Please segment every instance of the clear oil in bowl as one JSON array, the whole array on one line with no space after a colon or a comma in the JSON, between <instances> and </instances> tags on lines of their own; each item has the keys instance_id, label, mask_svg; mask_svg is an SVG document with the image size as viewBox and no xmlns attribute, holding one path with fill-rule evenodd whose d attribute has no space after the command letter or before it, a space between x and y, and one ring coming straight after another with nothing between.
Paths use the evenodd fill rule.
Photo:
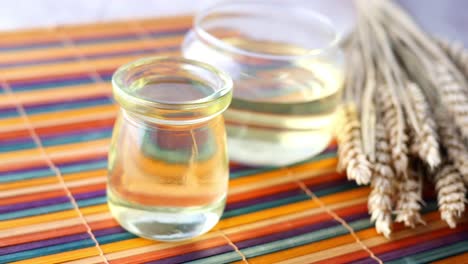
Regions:
<instances>
[{"instance_id":1,"label":"clear oil in bowl","mask_svg":"<svg viewBox=\"0 0 468 264\"><path fill-rule=\"evenodd\" d=\"M232 160L253 165L272 165L279 166L301 161L311 157L323 151L328 145L332 138L333 125L335 121L335 111L341 102L341 91L343 83L343 64L334 56L305 56L299 59L285 61L267 58L251 58L241 55L236 55L214 48L199 40L195 39L185 45L184 55L189 58L205 58L204 60L229 72L234 80L234 94L231 106L224 112L228 136L229 155ZM301 47L281 42L259 41L240 35L221 38L223 42L250 52L267 52L272 55L279 54L300 55L308 52Z\"/></svg>"}]
</instances>

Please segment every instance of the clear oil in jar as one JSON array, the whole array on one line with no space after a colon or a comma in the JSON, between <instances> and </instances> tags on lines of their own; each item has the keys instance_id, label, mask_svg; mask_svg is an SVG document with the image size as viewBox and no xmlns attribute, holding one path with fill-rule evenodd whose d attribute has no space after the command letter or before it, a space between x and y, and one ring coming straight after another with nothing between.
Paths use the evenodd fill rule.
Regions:
<instances>
[{"instance_id":1,"label":"clear oil in jar","mask_svg":"<svg viewBox=\"0 0 468 264\"><path fill-rule=\"evenodd\" d=\"M108 197L108 204L113 215L121 225L129 231L140 236L152 239L168 241L188 239L206 232L218 222L224 208L228 182L228 163L226 149L226 139L224 123L221 113L227 106L230 100L217 101L217 88L207 84L192 76L178 76L182 72L175 72L152 73L128 82L123 97L129 94L139 99L133 104L128 104L122 96L116 98L122 107L115 125L109 154ZM158 103L151 108L140 100Z\"/></svg>"}]
</instances>

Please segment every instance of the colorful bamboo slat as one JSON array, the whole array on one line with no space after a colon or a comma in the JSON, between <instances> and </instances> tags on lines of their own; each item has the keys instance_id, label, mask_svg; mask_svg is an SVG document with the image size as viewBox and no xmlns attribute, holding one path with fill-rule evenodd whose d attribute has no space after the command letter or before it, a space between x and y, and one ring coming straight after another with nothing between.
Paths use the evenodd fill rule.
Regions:
<instances>
[{"instance_id":1,"label":"colorful bamboo slat","mask_svg":"<svg viewBox=\"0 0 468 264\"><path fill-rule=\"evenodd\" d=\"M189 241L173 243L162 243L139 238L125 231L114 221L107 208L105 188L108 144L117 107L113 103L109 81L113 71L121 64L143 56L177 55L184 35L192 24L192 17L170 17L164 18L40 29L0 34L0 263L186 263L375 263L379 260L390 263L468 263L468 218L463 218L457 229L450 229L440 218L434 196L430 197L424 213L427 225L410 230L396 224L392 239L387 240L375 232L367 211L368 187L357 186L335 171L336 159L336 143L331 144L327 150L313 159L284 168L255 168L232 163L227 207L219 224L209 233ZM79 207L75 210L66 190L71 194Z\"/></svg>"}]
</instances>

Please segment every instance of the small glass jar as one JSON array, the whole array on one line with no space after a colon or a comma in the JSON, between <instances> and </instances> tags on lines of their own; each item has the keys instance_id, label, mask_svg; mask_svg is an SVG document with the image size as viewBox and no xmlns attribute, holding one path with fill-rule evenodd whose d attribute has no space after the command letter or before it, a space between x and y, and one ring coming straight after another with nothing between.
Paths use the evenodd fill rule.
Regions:
<instances>
[{"instance_id":1,"label":"small glass jar","mask_svg":"<svg viewBox=\"0 0 468 264\"><path fill-rule=\"evenodd\" d=\"M233 100L228 110L224 113L227 128L229 156L231 160L254 165L267 165L280 166L298 162L311 157L324 150L330 142L332 135L335 111L340 103L344 68L343 56L338 44L339 37L331 22L327 17L292 3L281 5L273 4L269 1L224 1L196 15L193 30L186 35L182 48L184 57L204 61L229 73L234 83Z\"/></svg>"},{"instance_id":2,"label":"small glass jar","mask_svg":"<svg viewBox=\"0 0 468 264\"><path fill-rule=\"evenodd\" d=\"M109 154L108 201L112 214L125 229L139 236L163 241L188 239L208 231L217 223L224 209L228 183L228 163L224 122L221 114L230 104L232 93L232 80L224 73L206 64L186 59L170 58L149 58L136 61L123 66L117 70L112 79L114 99L121 105L114 129Z\"/></svg>"}]
</instances>

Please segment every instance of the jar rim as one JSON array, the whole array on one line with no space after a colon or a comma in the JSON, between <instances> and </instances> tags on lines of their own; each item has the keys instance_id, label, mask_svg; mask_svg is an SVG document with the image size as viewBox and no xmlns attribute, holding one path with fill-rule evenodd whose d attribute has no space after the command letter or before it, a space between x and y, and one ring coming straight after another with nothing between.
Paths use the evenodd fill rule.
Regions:
<instances>
[{"instance_id":1,"label":"jar rim","mask_svg":"<svg viewBox=\"0 0 468 264\"><path fill-rule=\"evenodd\" d=\"M275 9L278 7L273 7L274 11L283 14L281 15L288 14L288 16L307 16L308 19L312 19L318 22L332 32L333 36L326 46L319 48L308 48L306 53L299 55L280 55L261 52L255 52L240 48L234 45L228 43L210 33L203 28L202 24L204 19L209 15L218 10L229 7L248 6L256 6L261 7L261 10L272 9L272 6L264 2L266 1L255 0L241 1L220 1L204 10L196 15L194 21L194 31L201 39L214 46L235 54L255 58L287 61L311 57L317 56L331 50L336 49L340 42L341 38L341 34L336 29L330 19L326 16L309 8L300 8L295 5L291 6L281 6L279 11Z\"/></svg>"},{"instance_id":2,"label":"jar rim","mask_svg":"<svg viewBox=\"0 0 468 264\"><path fill-rule=\"evenodd\" d=\"M120 66L114 73L112 77L112 85L115 99L122 104L123 100L126 104L130 103L151 108L164 109L191 109L203 107L212 102L228 94L232 91L233 84L232 80L228 74L206 63L194 60L177 57L157 56L139 59ZM151 99L143 98L129 92L124 83L124 79L129 76L129 71L133 68L146 65L153 65L157 67L158 63L181 64L191 65L211 73L218 78L221 84L218 88L208 95L198 99L177 101L170 102L166 101L159 101L156 99Z\"/></svg>"}]
</instances>

